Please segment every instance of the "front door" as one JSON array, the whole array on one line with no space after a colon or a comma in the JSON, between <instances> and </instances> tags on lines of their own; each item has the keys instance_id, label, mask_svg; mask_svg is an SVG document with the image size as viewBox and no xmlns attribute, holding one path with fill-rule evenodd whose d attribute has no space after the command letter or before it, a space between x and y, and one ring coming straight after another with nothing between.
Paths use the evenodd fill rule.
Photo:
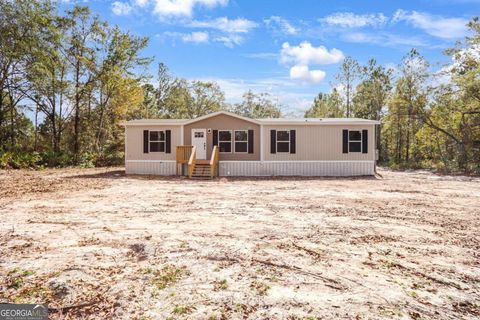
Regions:
<instances>
[{"instance_id":1,"label":"front door","mask_svg":"<svg viewBox=\"0 0 480 320\"><path fill-rule=\"evenodd\" d=\"M206 129L192 129L192 145L197 148L196 149L196 158L199 159L206 159L207 154L206 153L207 146Z\"/></svg>"}]
</instances>

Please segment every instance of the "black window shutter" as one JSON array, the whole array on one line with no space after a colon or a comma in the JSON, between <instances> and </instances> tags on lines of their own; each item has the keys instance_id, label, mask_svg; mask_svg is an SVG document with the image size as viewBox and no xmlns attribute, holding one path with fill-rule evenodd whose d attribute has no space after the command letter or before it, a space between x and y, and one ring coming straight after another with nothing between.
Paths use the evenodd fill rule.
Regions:
<instances>
[{"instance_id":1,"label":"black window shutter","mask_svg":"<svg viewBox=\"0 0 480 320\"><path fill-rule=\"evenodd\" d=\"M254 130L248 130L248 152L249 154L253 154L254 152Z\"/></svg>"},{"instance_id":2,"label":"black window shutter","mask_svg":"<svg viewBox=\"0 0 480 320\"><path fill-rule=\"evenodd\" d=\"M166 130L165 133L165 153L171 153L171 130Z\"/></svg>"},{"instance_id":3,"label":"black window shutter","mask_svg":"<svg viewBox=\"0 0 480 320\"><path fill-rule=\"evenodd\" d=\"M269 151L273 154L277 153L276 152L276 130L270 130L271 139L270 144L271 150Z\"/></svg>"},{"instance_id":4,"label":"black window shutter","mask_svg":"<svg viewBox=\"0 0 480 320\"><path fill-rule=\"evenodd\" d=\"M218 146L218 130L213 130L213 146Z\"/></svg>"},{"instance_id":5,"label":"black window shutter","mask_svg":"<svg viewBox=\"0 0 480 320\"><path fill-rule=\"evenodd\" d=\"M143 153L149 153L149 130L144 130L143 133Z\"/></svg>"},{"instance_id":6,"label":"black window shutter","mask_svg":"<svg viewBox=\"0 0 480 320\"><path fill-rule=\"evenodd\" d=\"M343 130L343 153L348 153L348 130Z\"/></svg>"},{"instance_id":7,"label":"black window shutter","mask_svg":"<svg viewBox=\"0 0 480 320\"><path fill-rule=\"evenodd\" d=\"M368 153L368 130L362 130L362 153Z\"/></svg>"},{"instance_id":8,"label":"black window shutter","mask_svg":"<svg viewBox=\"0 0 480 320\"><path fill-rule=\"evenodd\" d=\"M296 130L290 130L290 152L291 154L295 154L296 152Z\"/></svg>"}]
</instances>

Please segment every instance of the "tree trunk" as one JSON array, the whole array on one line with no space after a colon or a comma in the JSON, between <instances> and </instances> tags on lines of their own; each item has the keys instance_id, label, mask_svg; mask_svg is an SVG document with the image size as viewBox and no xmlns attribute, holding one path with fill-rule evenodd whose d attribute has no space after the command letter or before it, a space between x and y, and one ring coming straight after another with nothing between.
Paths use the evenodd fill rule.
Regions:
<instances>
[{"instance_id":1,"label":"tree trunk","mask_svg":"<svg viewBox=\"0 0 480 320\"><path fill-rule=\"evenodd\" d=\"M346 96L347 100L347 109L346 111L347 115L346 115L348 119L350 116L350 87L349 80L347 80L347 85L346 92L347 98Z\"/></svg>"},{"instance_id":2,"label":"tree trunk","mask_svg":"<svg viewBox=\"0 0 480 320\"><path fill-rule=\"evenodd\" d=\"M80 127L79 129L80 121L80 104L79 83L80 63L78 59L77 60L75 70L75 99L74 106L75 110L74 121L74 160L76 164L78 164L79 158L79 133Z\"/></svg>"},{"instance_id":3,"label":"tree trunk","mask_svg":"<svg viewBox=\"0 0 480 320\"><path fill-rule=\"evenodd\" d=\"M375 125L376 139L376 150L373 152L377 152L378 149L378 158L379 162L380 162L384 161L382 153L381 138L381 125Z\"/></svg>"},{"instance_id":4,"label":"tree trunk","mask_svg":"<svg viewBox=\"0 0 480 320\"><path fill-rule=\"evenodd\" d=\"M59 153L60 151L60 140L58 134L59 128L57 127L56 106L56 92L55 79L56 78L52 77L51 82L52 87L52 91L50 99L51 109L50 117L52 128L52 141L53 149L54 153ZM52 70L52 75L56 75L56 70L54 66ZM60 111L60 119L61 117L61 109Z\"/></svg>"},{"instance_id":5,"label":"tree trunk","mask_svg":"<svg viewBox=\"0 0 480 320\"><path fill-rule=\"evenodd\" d=\"M53 151L56 153L60 152L59 151L59 145L57 139L57 130L56 123L55 108L54 106L51 114L50 117L52 124L52 143Z\"/></svg>"},{"instance_id":6,"label":"tree trunk","mask_svg":"<svg viewBox=\"0 0 480 320\"><path fill-rule=\"evenodd\" d=\"M411 129L411 125L410 114L408 117L407 128L406 141L406 145L405 160L407 164L409 163L410 149L410 139Z\"/></svg>"},{"instance_id":7,"label":"tree trunk","mask_svg":"<svg viewBox=\"0 0 480 320\"><path fill-rule=\"evenodd\" d=\"M97 133L96 143L95 143L97 151L98 152L100 151L101 137L103 125L104 118L105 104L103 100L103 91L101 88L100 97L100 112L99 123Z\"/></svg>"},{"instance_id":8,"label":"tree trunk","mask_svg":"<svg viewBox=\"0 0 480 320\"><path fill-rule=\"evenodd\" d=\"M91 119L91 102L92 96L91 92L89 92L88 97L88 116L87 114L88 123L90 123Z\"/></svg>"},{"instance_id":9,"label":"tree trunk","mask_svg":"<svg viewBox=\"0 0 480 320\"><path fill-rule=\"evenodd\" d=\"M459 154L459 158L458 162L459 168L460 169L465 172L467 171L468 156L465 144L464 143L460 143L458 146Z\"/></svg>"},{"instance_id":10,"label":"tree trunk","mask_svg":"<svg viewBox=\"0 0 480 320\"><path fill-rule=\"evenodd\" d=\"M4 140L3 137L4 136L2 130L1 131L3 120L3 91L0 91L0 150L4 148L5 146ZM0 90L2 90L1 88Z\"/></svg>"},{"instance_id":11,"label":"tree trunk","mask_svg":"<svg viewBox=\"0 0 480 320\"><path fill-rule=\"evenodd\" d=\"M13 150L15 146L15 108L13 104L13 102L10 97L10 138L11 150Z\"/></svg>"},{"instance_id":12,"label":"tree trunk","mask_svg":"<svg viewBox=\"0 0 480 320\"><path fill-rule=\"evenodd\" d=\"M35 115L34 132L34 151L37 152L38 150L38 104L36 104L35 111Z\"/></svg>"},{"instance_id":13,"label":"tree trunk","mask_svg":"<svg viewBox=\"0 0 480 320\"><path fill-rule=\"evenodd\" d=\"M59 108L58 127L58 133L56 138L58 142L58 146L62 140L61 141L63 129L62 117L63 107L63 90L60 90L59 95ZM61 70L61 75L60 80L61 84L64 80L65 74L65 69L62 65Z\"/></svg>"},{"instance_id":14,"label":"tree trunk","mask_svg":"<svg viewBox=\"0 0 480 320\"><path fill-rule=\"evenodd\" d=\"M397 138L397 142L396 163L398 164L400 163L402 158L401 155L402 154L401 131L400 118L397 114L397 133L396 131Z\"/></svg>"},{"instance_id":15,"label":"tree trunk","mask_svg":"<svg viewBox=\"0 0 480 320\"><path fill-rule=\"evenodd\" d=\"M459 168L465 171L467 169L468 157L467 149L465 143L465 141L437 125L425 114L423 114L423 120L425 124L426 124L430 127L440 132L441 132L447 136L455 142L455 145L459 153L458 162ZM463 118L462 121L463 123Z\"/></svg>"},{"instance_id":16,"label":"tree trunk","mask_svg":"<svg viewBox=\"0 0 480 320\"><path fill-rule=\"evenodd\" d=\"M461 136L460 140L461 142L459 145L459 159L458 163L459 165L459 169L460 169L465 172L469 169L467 167L468 161L468 155L467 148L468 140L467 135L468 137L467 131L468 126L465 122L465 114L463 113L462 112L460 126Z\"/></svg>"}]
</instances>

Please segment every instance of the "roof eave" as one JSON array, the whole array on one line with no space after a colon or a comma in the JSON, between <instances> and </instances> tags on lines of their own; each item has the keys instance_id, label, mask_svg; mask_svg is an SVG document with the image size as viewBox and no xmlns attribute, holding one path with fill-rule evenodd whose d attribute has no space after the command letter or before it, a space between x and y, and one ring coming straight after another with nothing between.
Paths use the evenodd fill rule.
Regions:
<instances>
[{"instance_id":1,"label":"roof eave","mask_svg":"<svg viewBox=\"0 0 480 320\"><path fill-rule=\"evenodd\" d=\"M325 122L310 122L304 121L306 122L292 121L261 121L260 124L267 125L374 125L381 124L379 123L381 122L372 120L373 121L347 121Z\"/></svg>"},{"instance_id":2,"label":"roof eave","mask_svg":"<svg viewBox=\"0 0 480 320\"><path fill-rule=\"evenodd\" d=\"M174 122L176 123L168 122L161 122L161 119L160 121L154 122L148 122L138 123L132 122L134 123L124 122L119 125L123 125L127 127L138 126L152 126L156 125L165 126L180 126L185 124L185 122Z\"/></svg>"},{"instance_id":3,"label":"roof eave","mask_svg":"<svg viewBox=\"0 0 480 320\"><path fill-rule=\"evenodd\" d=\"M220 111L212 113L193 119L177 119L180 121L172 122L160 119L150 121L140 122L133 122L127 121L119 124L125 126L144 126L159 125L166 126L164 125L177 126L188 125L193 123L223 114L229 116L249 122L259 125L376 125L380 124L380 121L364 119L360 121L356 120L330 121L304 121L274 120L276 121L257 119L248 118L229 112L223 111Z\"/></svg>"},{"instance_id":4,"label":"roof eave","mask_svg":"<svg viewBox=\"0 0 480 320\"><path fill-rule=\"evenodd\" d=\"M262 123L261 122L255 119L245 117L238 115L237 114L225 111L216 111L218 112L211 113L194 119L188 120L183 124L187 125L193 123L223 114L229 116L246 121L259 125Z\"/></svg>"}]
</instances>

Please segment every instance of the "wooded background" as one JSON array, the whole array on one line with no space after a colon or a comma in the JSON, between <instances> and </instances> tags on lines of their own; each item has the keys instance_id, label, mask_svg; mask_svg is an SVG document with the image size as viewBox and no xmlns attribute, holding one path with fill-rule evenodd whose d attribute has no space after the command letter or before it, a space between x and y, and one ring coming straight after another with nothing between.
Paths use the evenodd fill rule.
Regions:
<instances>
[{"instance_id":1,"label":"wooded background","mask_svg":"<svg viewBox=\"0 0 480 320\"><path fill-rule=\"evenodd\" d=\"M0 168L47 167L75 165L86 166L114 165L123 163L123 121L140 118L193 118L219 110L227 110L252 118L281 117L283 108L267 93L245 92L242 103L232 105L225 102L224 93L216 82L189 81L173 76L165 64L158 64L158 74L151 76L147 71L154 58L142 56L142 51L148 44L148 39L135 36L103 21L86 7L78 7L60 14L55 3L48 1L18 1L0 0ZM372 60L361 66L353 57L347 57L341 64L331 93L319 93L305 113L305 117L357 117L382 121L381 132L379 136L380 162L393 168L430 168L451 172L480 173L480 21L475 17L468 25L473 32L455 47L445 51L451 62L433 73L428 63L416 49L412 49L399 63L397 68L389 69Z\"/></svg>"}]
</instances>

